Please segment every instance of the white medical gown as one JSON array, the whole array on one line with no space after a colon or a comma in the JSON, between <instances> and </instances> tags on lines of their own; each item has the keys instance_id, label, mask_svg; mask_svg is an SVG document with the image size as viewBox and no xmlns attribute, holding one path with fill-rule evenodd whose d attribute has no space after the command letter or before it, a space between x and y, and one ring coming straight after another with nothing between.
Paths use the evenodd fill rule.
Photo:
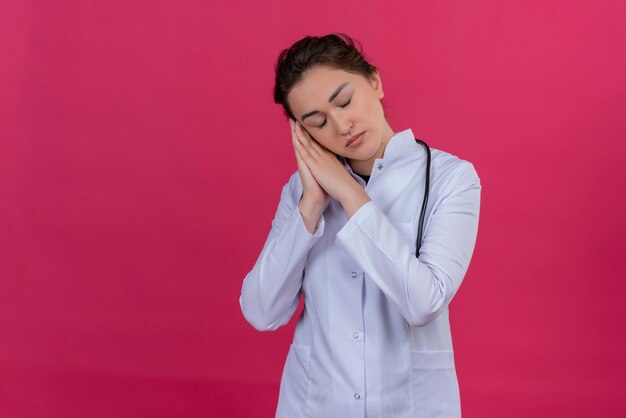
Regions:
<instances>
[{"instance_id":1,"label":"white medical gown","mask_svg":"<svg viewBox=\"0 0 626 418\"><path fill-rule=\"evenodd\" d=\"M474 249L478 227L481 185L474 165L451 154L432 148L430 191L424 224L424 235L419 258L414 257L419 217L423 199L427 153L423 146L415 141L412 129L394 133L387 145L383 157L375 160L370 179L367 184L340 158L356 181L364 187L371 200L358 209L349 220L340 204L332 199L311 235L305 227L298 206L302 191L301 179L297 170L284 186L270 232L256 263L244 279L240 300L241 309L247 321L258 330L273 330L287 323L297 308L300 296L304 296L304 309L299 318L283 370L276 416L280 418L365 418L417 418L460 417L460 399L449 323L448 306L464 278Z\"/></svg>"}]
</instances>

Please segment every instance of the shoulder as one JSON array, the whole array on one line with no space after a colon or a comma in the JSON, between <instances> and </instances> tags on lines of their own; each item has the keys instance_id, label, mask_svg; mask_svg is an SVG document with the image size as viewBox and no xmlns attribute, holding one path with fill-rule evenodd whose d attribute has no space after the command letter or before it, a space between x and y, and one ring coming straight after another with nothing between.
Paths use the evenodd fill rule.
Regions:
<instances>
[{"instance_id":1,"label":"shoulder","mask_svg":"<svg viewBox=\"0 0 626 418\"><path fill-rule=\"evenodd\" d=\"M439 149L431 148L431 175L433 180L445 181L456 183L481 182L474 164L453 154Z\"/></svg>"}]
</instances>

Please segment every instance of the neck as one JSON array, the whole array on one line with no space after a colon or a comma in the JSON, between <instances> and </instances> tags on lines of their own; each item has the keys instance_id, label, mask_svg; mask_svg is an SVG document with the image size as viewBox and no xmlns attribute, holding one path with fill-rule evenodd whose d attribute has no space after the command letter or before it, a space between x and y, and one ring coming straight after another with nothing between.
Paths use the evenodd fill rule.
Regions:
<instances>
[{"instance_id":1,"label":"neck","mask_svg":"<svg viewBox=\"0 0 626 418\"><path fill-rule=\"evenodd\" d=\"M355 173L368 176L371 175L375 159L383 158L385 149L387 145L390 140L395 134L389 124L385 124L384 132L380 140L380 144L376 154L369 159L364 161L360 160L356 160L350 159L347 160L350 166Z\"/></svg>"}]
</instances>

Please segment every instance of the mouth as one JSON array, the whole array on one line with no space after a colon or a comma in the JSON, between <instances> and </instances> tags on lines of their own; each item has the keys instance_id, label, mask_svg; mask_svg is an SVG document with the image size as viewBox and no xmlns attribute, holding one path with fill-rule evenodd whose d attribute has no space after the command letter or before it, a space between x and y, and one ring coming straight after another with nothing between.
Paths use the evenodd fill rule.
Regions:
<instances>
[{"instance_id":1,"label":"mouth","mask_svg":"<svg viewBox=\"0 0 626 418\"><path fill-rule=\"evenodd\" d=\"M365 132L362 132L362 133L355 135L349 139L348 140L346 143L346 147L348 147L352 145L352 144L356 145L361 139L363 136Z\"/></svg>"}]
</instances>

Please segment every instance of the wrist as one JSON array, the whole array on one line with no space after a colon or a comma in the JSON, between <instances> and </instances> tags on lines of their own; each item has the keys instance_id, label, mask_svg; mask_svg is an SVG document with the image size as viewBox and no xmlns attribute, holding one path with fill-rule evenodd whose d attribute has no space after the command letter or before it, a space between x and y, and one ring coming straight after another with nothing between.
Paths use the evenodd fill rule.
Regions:
<instances>
[{"instance_id":1,"label":"wrist","mask_svg":"<svg viewBox=\"0 0 626 418\"><path fill-rule=\"evenodd\" d=\"M300 215L309 233L314 234L316 229L316 227L325 208L323 202L320 206L319 202L310 202L302 196L299 202L297 210L300 212Z\"/></svg>"},{"instance_id":2,"label":"wrist","mask_svg":"<svg viewBox=\"0 0 626 418\"><path fill-rule=\"evenodd\" d=\"M309 213L321 213L325 209L326 203L325 201L320 201L307 198L305 194L302 194L298 206L300 210Z\"/></svg>"},{"instance_id":3,"label":"wrist","mask_svg":"<svg viewBox=\"0 0 626 418\"><path fill-rule=\"evenodd\" d=\"M371 199L364 189L357 184L357 187L349 190L339 201L343 208L346 213L348 219L350 219L357 210L366 203L370 201Z\"/></svg>"}]
</instances>

